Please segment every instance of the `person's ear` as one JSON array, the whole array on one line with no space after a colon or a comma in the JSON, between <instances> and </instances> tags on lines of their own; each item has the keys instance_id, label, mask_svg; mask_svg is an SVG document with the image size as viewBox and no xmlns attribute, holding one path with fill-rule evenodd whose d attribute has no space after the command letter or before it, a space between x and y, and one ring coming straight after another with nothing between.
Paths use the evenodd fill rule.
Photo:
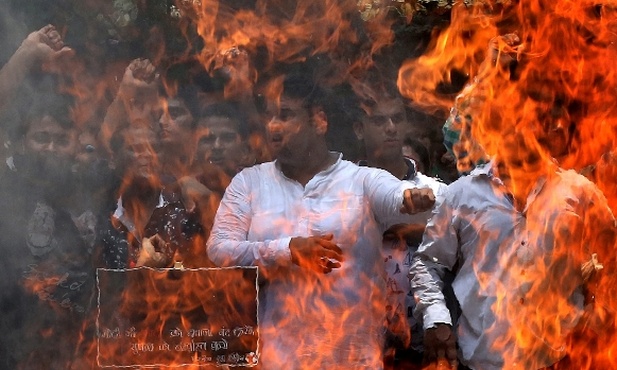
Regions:
<instances>
[{"instance_id":1,"label":"person's ear","mask_svg":"<svg viewBox=\"0 0 617 370\"><path fill-rule=\"evenodd\" d=\"M353 125L353 129L357 139L360 141L362 141L364 137L364 131L362 123L358 122L355 122Z\"/></svg>"},{"instance_id":2,"label":"person's ear","mask_svg":"<svg viewBox=\"0 0 617 370\"><path fill-rule=\"evenodd\" d=\"M325 114L322 110L317 110L313 115L313 123L314 123L317 134L321 135L325 135L327 131L328 125L327 118Z\"/></svg>"}]
</instances>

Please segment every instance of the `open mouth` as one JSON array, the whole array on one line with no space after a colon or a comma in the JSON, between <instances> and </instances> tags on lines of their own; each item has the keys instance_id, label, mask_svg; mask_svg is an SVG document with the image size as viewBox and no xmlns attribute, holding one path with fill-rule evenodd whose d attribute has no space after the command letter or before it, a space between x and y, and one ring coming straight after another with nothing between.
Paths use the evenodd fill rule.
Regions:
<instances>
[{"instance_id":1,"label":"open mouth","mask_svg":"<svg viewBox=\"0 0 617 370\"><path fill-rule=\"evenodd\" d=\"M282 146L283 140L283 135L281 134L273 134L272 136L271 134L270 141L271 145L275 147L279 147Z\"/></svg>"}]
</instances>

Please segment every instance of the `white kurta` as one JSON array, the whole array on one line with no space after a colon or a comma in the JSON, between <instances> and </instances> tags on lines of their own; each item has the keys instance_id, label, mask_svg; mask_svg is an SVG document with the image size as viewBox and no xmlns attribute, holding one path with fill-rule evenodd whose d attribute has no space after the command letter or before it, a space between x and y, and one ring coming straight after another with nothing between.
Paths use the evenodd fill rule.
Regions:
<instances>
[{"instance_id":1,"label":"white kurta","mask_svg":"<svg viewBox=\"0 0 617 370\"><path fill-rule=\"evenodd\" d=\"M381 368L382 336L384 312L384 269L380 251L383 228L393 223L414 222L414 217L400 214L404 190L414 186L397 179L385 171L358 166L339 157L336 163L313 177L305 186L284 176L273 161L245 169L234 178L227 189L219 208L208 244L208 254L211 260L220 266L243 265L257 265L264 280L260 293L259 311L261 350L260 361L265 369ZM342 267L327 274L319 274L301 268L291 263L289 244L292 237L305 237L330 233L334 235L333 241L343 250L344 260Z\"/></svg>"}]
</instances>

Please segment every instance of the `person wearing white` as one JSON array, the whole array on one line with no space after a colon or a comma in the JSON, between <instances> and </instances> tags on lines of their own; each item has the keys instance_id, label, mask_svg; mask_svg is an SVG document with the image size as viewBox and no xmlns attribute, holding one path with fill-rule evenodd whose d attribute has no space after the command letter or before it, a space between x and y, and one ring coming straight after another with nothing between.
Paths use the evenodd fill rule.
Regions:
<instances>
[{"instance_id":1,"label":"person wearing white","mask_svg":"<svg viewBox=\"0 0 617 370\"><path fill-rule=\"evenodd\" d=\"M422 244L414 258L410 273L417 303L415 315L423 320L428 339L430 330L434 354L440 350L452 364L456 362L455 338L458 342L458 360L468 368L487 370L509 368L538 369L550 366L566 356L568 351L567 338L579 323L584 307L584 284L580 266L595 252L601 261L614 244L615 222L604 197L594 185L576 172L562 170L524 145L520 136L515 136L516 144L506 138L505 156L478 167L469 174L449 185L444 199L427 226ZM460 304L461 314L451 333L449 328L453 323L442 294L443 276L446 271L454 272L453 290Z\"/></svg>"},{"instance_id":2,"label":"person wearing white","mask_svg":"<svg viewBox=\"0 0 617 370\"><path fill-rule=\"evenodd\" d=\"M268 124L268 139L277 160L245 169L233 179L221 202L207 246L210 259L219 266L257 265L262 282L259 305L260 362L264 369L332 369L381 369L384 280L384 269L380 251L382 228L393 222L413 223L413 217L402 213L416 213L431 208L435 200L431 191L416 189L381 170L363 168L341 159L341 155L328 151L324 137L327 127L326 116L313 99L318 88L310 83L294 83L288 75L279 106L273 108L273 117Z\"/></svg>"}]
</instances>

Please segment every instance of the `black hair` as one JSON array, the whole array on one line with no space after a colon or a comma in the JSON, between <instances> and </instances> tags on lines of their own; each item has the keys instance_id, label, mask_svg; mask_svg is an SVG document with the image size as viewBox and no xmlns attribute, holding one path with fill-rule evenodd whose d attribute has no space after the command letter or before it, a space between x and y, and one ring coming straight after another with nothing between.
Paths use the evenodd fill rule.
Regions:
<instances>
[{"instance_id":1,"label":"black hair","mask_svg":"<svg viewBox=\"0 0 617 370\"><path fill-rule=\"evenodd\" d=\"M75 128L75 124L71 112L74 100L71 96L54 92L45 91L36 93L30 97L29 103L20 113L20 123L13 133L15 139L19 139L26 135L32 124L46 116L52 117L63 129L70 129Z\"/></svg>"},{"instance_id":2,"label":"black hair","mask_svg":"<svg viewBox=\"0 0 617 370\"><path fill-rule=\"evenodd\" d=\"M420 164L424 167L425 171L429 171L431 168L430 154L426 146L419 141L415 139L410 137L406 137L403 142L403 146L409 146L418 154L419 158Z\"/></svg>"},{"instance_id":3,"label":"black hair","mask_svg":"<svg viewBox=\"0 0 617 370\"><path fill-rule=\"evenodd\" d=\"M247 139L250 134L249 121L248 116L244 113L245 110L240 103L229 101L218 103L209 105L203 108L197 117L197 125L201 125L199 122L205 118L214 117L222 117L227 118L237 124L238 132L242 139Z\"/></svg>"},{"instance_id":4,"label":"black hair","mask_svg":"<svg viewBox=\"0 0 617 370\"><path fill-rule=\"evenodd\" d=\"M323 108L325 97L325 92L317 83L310 68L305 69L297 68L285 76L283 83L283 90L282 95L295 100L301 100L305 108L310 109L318 107Z\"/></svg>"}]
</instances>

